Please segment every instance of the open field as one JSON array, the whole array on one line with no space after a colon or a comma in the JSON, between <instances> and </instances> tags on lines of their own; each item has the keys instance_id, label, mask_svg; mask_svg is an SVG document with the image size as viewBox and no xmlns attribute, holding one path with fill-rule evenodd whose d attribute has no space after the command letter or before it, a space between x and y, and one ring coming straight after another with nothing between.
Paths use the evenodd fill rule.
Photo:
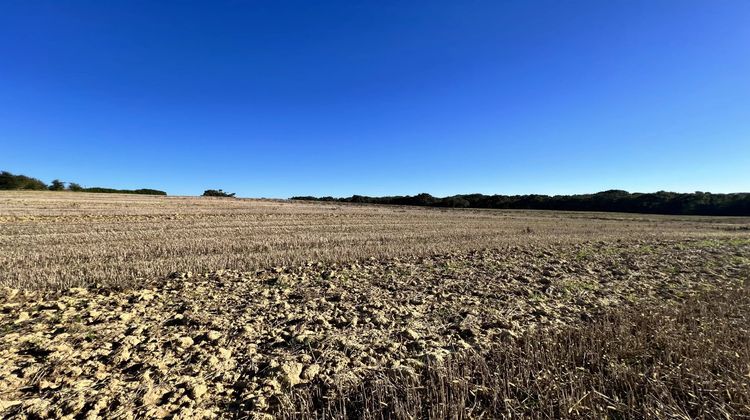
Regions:
<instances>
[{"instance_id":1,"label":"open field","mask_svg":"<svg viewBox=\"0 0 750 420\"><path fill-rule=\"evenodd\" d=\"M13 192L0 195L0 303L0 414L10 418L254 417L307 418L369 418L626 417L737 417L750 415L750 219L521 211L444 210L272 201Z\"/></svg>"},{"instance_id":2,"label":"open field","mask_svg":"<svg viewBox=\"0 0 750 420\"><path fill-rule=\"evenodd\" d=\"M750 218L718 218L596 213L569 213L532 211L455 210L272 201L97 194L0 191L0 284L14 287L63 289L67 287L98 284L125 287L177 271L207 272L222 269L250 270L263 267L291 265L307 262L342 262L482 249L509 245L581 243L585 241L637 241L658 238L684 239L746 237L750 232Z\"/></svg>"}]
</instances>

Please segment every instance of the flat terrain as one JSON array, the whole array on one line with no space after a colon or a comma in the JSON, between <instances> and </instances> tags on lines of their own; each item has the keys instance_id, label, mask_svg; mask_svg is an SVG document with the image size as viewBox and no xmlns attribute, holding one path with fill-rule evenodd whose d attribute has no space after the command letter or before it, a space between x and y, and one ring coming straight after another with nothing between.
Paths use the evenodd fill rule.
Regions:
<instances>
[{"instance_id":1,"label":"flat terrain","mask_svg":"<svg viewBox=\"0 0 750 420\"><path fill-rule=\"evenodd\" d=\"M568 213L536 211L458 210L275 201L101 194L4 191L0 196L0 285L30 289L63 289L73 286L103 285L129 287L178 271L206 272L224 269L248 270L313 262L344 262L473 250L510 245L549 245L579 243L587 241L632 241L658 239L718 238L745 237L749 235L750 218L712 218L602 213Z\"/></svg>"},{"instance_id":2,"label":"flat terrain","mask_svg":"<svg viewBox=\"0 0 750 420\"><path fill-rule=\"evenodd\" d=\"M380 417L414 418L526 416L538 417L667 416L677 417L750 415L750 219L527 211L456 210L275 201L89 194L1 192L0 201L0 325L0 414L10 417L128 418L133 417Z\"/></svg>"}]
</instances>

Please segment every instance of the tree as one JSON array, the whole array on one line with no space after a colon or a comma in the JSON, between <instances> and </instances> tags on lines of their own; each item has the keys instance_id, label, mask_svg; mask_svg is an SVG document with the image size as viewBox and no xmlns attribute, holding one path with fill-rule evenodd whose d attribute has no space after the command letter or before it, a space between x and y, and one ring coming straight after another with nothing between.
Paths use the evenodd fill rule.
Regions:
<instances>
[{"instance_id":1,"label":"tree","mask_svg":"<svg viewBox=\"0 0 750 420\"><path fill-rule=\"evenodd\" d=\"M63 191L65 188L65 183L59 180L60 179L54 179L49 187L49 190L54 191Z\"/></svg>"},{"instance_id":2,"label":"tree","mask_svg":"<svg viewBox=\"0 0 750 420\"><path fill-rule=\"evenodd\" d=\"M48 186L43 182L35 178L28 177L23 175L15 175L7 171L2 171L0 174L0 190L47 190Z\"/></svg>"},{"instance_id":3,"label":"tree","mask_svg":"<svg viewBox=\"0 0 750 420\"><path fill-rule=\"evenodd\" d=\"M458 196L453 196L451 197L447 197L442 200L440 204L444 207L463 208L467 208L471 206L471 204L466 198Z\"/></svg>"},{"instance_id":4,"label":"tree","mask_svg":"<svg viewBox=\"0 0 750 420\"><path fill-rule=\"evenodd\" d=\"M424 206L430 206L434 205L437 201L434 197L427 193L421 193L408 200L409 204L413 205Z\"/></svg>"},{"instance_id":5,"label":"tree","mask_svg":"<svg viewBox=\"0 0 750 420\"><path fill-rule=\"evenodd\" d=\"M74 182L70 182L68 185L68 189L71 191L83 191L83 187L79 184Z\"/></svg>"},{"instance_id":6,"label":"tree","mask_svg":"<svg viewBox=\"0 0 750 420\"><path fill-rule=\"evenodd\" d=\"M203 196L212 197L234 197L236 193L227 193L222 190L223 189L216 190L210 189L204 191Z\"/></svg>"},{"instance_id":7,"label":"tree","mask_svg":"<svg viewBox=\"0 0 750 420\"><path fill-rule=\"evenodd\" d=\"M413 196L396 196L374 197L355 195L348 198L337 198L293 197L293 199L379 204L471 208L524 209L579 211L604 211L667 214L740 216L750 216L750 193L714 194L698 191L694 193L679 193L660 191L653 193L631 193L621 190L609 190L591 194L565 195L548 196L535 194L514 196L473 194L451 196L440 198L424 193Z\"/></svg>"}]
</instances>

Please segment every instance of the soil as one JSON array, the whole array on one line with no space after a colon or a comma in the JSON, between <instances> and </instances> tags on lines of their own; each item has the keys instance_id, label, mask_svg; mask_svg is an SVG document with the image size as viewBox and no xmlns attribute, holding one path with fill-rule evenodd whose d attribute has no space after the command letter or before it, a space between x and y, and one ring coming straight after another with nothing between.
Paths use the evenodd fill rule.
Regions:
<instances>
[{"instance_id":1,"label":"soil","mask_svg":"<svg viewBox=\"0 0 750 420\"><path fill-rule=\"evenodd\" d=\"M381 370L412 370L466 350L481 352L500 340L512 341L532 330L553 329L589 322L611 309L651 300L665 306L696 294L743 281L750 271L750 241L743 239L709 240L640 240L547 246L529 245L418 257L365 260L349 264L312 263L247 272L173 273L168 279L156 279L135 289L77 288L54 292L2 289L0 299L0 413L6 418L106 418L165 417L184 418L265 417L282 395L300 387L339 388L353 386Z\"/></svg>"}]
</instances>

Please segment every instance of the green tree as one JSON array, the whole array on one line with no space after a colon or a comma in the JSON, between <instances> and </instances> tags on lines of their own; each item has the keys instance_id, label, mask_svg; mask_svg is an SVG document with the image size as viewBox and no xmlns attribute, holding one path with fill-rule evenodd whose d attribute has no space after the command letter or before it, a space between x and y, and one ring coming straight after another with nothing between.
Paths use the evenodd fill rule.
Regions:
<instances>
[{"instance_id":1,"label":"green tree","mask_svg":"<svg viewBox=\"0 0 750 420\"><path fill-rule=\"evenodd\" d=\"M204 191L203 196L218 197L234 197L236 193L229 193L225 192L221 189L217 190L210 189Z\"/></svg>"},{"instance_id":2,"label":"green tree","mask_svg":"<svg viewBox=\"0 0 750 420\"><path fill-rule=\"evenodd\" d=\"M45 190L49 188L45 183L37 179L28 177L23 175L15 175L7 171L2 171L0 174L0 190Z\"/></svg>"},{"instance_id":3,"label":"green tree","mask_svg":"<svg viewBox=\"0 0 750 420\"><path fill-rule=\"evenodd\" d=\"M65 188L65 183L59 180L60 179L54 179L49 187L49 190L54 191L63 191Z\"/></svg>"}]
</instances>

